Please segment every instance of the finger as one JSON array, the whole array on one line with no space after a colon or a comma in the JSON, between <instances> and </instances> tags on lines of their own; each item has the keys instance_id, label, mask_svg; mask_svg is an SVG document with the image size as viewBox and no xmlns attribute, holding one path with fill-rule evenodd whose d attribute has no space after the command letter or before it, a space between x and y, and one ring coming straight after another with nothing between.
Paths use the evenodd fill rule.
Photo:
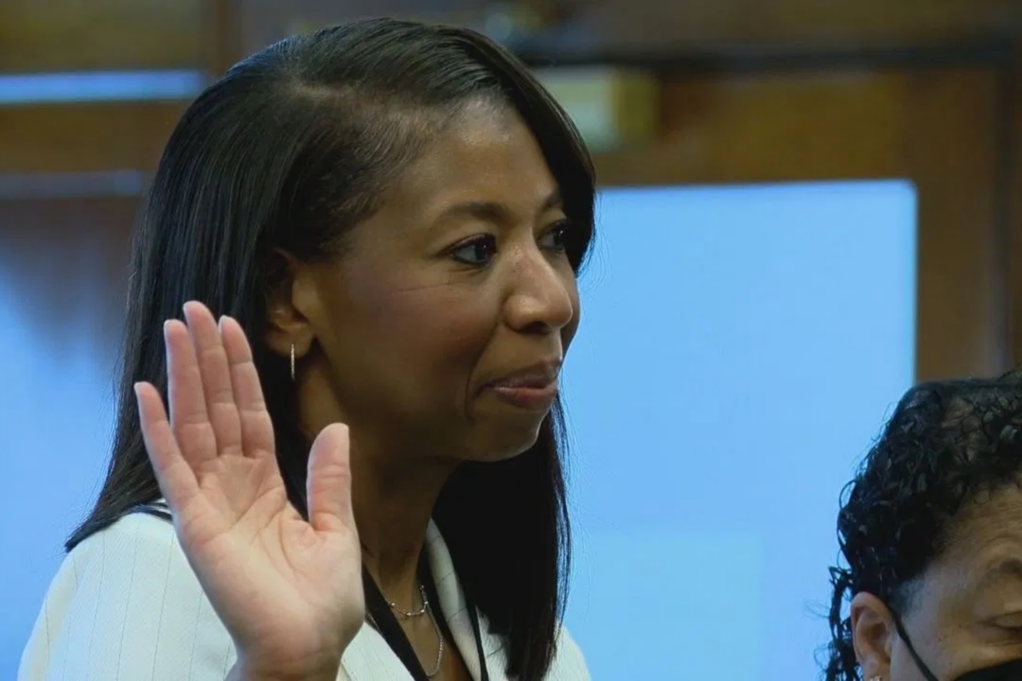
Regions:
<instances>
[{"instance_id":1,"label":"finger","mask_svg":"<svg viewBox=\"0 0 1022 681\"><path fill-rule=\"evenodd\" d=\"M229 365L234 398L240 419L241 435L246 456L258 457L262 456L275 457L274 431L272 421L266 405L259 376L253 361L251 349L243 330L235 319L225 316L220 319L220 332Z\"/></svg>"},{"instance_id":2,"label":"finger","mask_svg":"<svg viewBox=\"0 0 1022 681\"><path fill-rule=\"evenodd\" d=\"M345 530L354 531L355 527L351 497L350 440L348 427L342 424L333 424L322 430L314 442L309 457L307 489L309 522L316 531L334 532Z\"/></svg>"},{"instance_id":3,"label":"finger","mask_svg":"<svg viewBox=\"0 0 1022 681\"><path fill-rule=\"evenodd\" d=\"M195 349L186 326L178 320L168 320L164 326L164 331L167 355L168 397L170 412L170 426L183 456L193 468L216 457L216 438L207 414L202 379L195 353Z\"/></svg>"},{"instance_id":4,"label":"finger","mask_svg":"<svg viewBox=\"0 0 1022 681\"><path fill-rule=\"evenodd\" d=\"M202 304L194 301L185 304L184 311L197 360L208 418L214 433L218 455L241 454L242 448L241 427L232 387L228 360L217 324L209 310Z\"/></svg>"},{"instance_id":5,"label":"finger","mask_svg":"<svg viewBox=\"0 0 1022 681\"><path fill-rule=\"evenodd\" d=\"M195 474L179 449L168 419L160 394L155 387L147 383L140 383L135 386L136 398L146 450L153 467L161 492L172 510L180 509L198 492L198 486Z\"/></svg>"}]
</instances>

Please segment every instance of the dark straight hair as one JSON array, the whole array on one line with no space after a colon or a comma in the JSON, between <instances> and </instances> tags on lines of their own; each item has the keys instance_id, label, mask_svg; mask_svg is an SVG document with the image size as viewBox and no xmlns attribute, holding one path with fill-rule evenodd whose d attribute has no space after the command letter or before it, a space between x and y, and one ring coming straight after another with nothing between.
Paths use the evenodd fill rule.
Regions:
<instances>
[{"instance_id":1,"label":"dark straight hair","mask_svg":"<svg viewBox=\"0 0 1022 681\"><path fill-rule=\"evenodd\" d=\"M250 341L276 431L279 463L292 501L303 514L308 441L297 426L296 395L286 360L268 351L264 341L268 293L274 282L273 253L280 248L300 259L344 257L345 235L376 210L382 192L406 164L417 158L458 109L480 99L517 113L534 134L563 196L565 210L574 227L567 241L568 255L577 273L590 252L594 229L594 171L580 136L562 109L517 59L487 38L469 30L374 18L279 41L241 62L201 94L184 115L169 140L147 198L134 239L116 431L108 472L94 508L65 544L68 549L161 495L143 445L132 385L149 380L166 396L167 384L162 322L180 316L183 303L194 298L239 321ZM565 603L570 537L563 463L566 442L562 405L557 403L530 451L504 463L463 465L444 488L434 514L451 551L463 587L507 644L509 677L541 679L551 665Z\"/></svg>"}]
</instances>

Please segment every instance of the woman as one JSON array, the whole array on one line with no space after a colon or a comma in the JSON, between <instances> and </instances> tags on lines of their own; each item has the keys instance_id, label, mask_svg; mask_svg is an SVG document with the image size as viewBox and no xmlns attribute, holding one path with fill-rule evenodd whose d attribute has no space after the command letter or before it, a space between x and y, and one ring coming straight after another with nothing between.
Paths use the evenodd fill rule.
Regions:
<instances>
[{"instance_id":1,"label":"woman","mask_svg":"<svg viewBox=\"0 0 1022 681\"><path fill-rule=\"evenodd\" d=\"M159 165L134 246L122 391L112 462L94 510L66 544L70 553L52 586L22 661L21 678L217 679L582 679L588 677L580 652L562 628L569 541L562 463L564 438L556 375L580 319L576 277L593 240L594 176L589 158L569 119L519 62L486 38L466 30L373 19L282 41L241 62L197 99L176 128Z\"/></svg>"},{"instance_id":2,"label":"woman","mask_svg":"<svg viewBox=\"0 0 1022 681\"><path fill-rule=\"evenodd\" d=\"M967 380L925 384L907 392L852 483L838 518L839 539L846 566L831 568L834 591L830 617L832 637L826 681L952 681L1004 681L1022 679L1022 430L1022 373L1016 372L994 380ZM843 607L850 598L849 615L843 616Z\"/></svg>"}]
</instances>

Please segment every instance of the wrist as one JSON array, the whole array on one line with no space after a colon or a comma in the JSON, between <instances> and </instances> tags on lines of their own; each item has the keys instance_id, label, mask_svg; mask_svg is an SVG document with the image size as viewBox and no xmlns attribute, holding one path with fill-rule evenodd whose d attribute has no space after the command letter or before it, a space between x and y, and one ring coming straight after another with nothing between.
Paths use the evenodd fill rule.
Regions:
<instances>
[{"instance_id":1,"label":"wrist","mask_svg":"<svg viewBox=\"0 0 1022 681\"><path fill-rule=\"evenodd\" d=\"M226 681L334 681L338 678L340 667L340 659L316 661L315 663L296 665L286 665L262 660L246 655L240 655L228 676Z\"/></svg>"}]
</instances>

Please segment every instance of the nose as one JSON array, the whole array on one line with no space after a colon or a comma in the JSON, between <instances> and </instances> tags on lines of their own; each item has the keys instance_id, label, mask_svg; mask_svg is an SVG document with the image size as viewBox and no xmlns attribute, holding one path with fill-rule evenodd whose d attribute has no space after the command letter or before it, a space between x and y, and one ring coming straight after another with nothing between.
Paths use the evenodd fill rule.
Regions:
<instances>
[{"instance_id":1,"label":"nose","mask_svg":"<svg viewBox=\"0 0 1022 681\"><path fill-rule=\"evenodd\" d=\"M557 332L572 322L576 315L575 275L568 263L556 261L534 244L529 247L521 247L511 261L511 285L505 312L508 325L518 332L547 334Z\"/></svg>"}]
</instances>

